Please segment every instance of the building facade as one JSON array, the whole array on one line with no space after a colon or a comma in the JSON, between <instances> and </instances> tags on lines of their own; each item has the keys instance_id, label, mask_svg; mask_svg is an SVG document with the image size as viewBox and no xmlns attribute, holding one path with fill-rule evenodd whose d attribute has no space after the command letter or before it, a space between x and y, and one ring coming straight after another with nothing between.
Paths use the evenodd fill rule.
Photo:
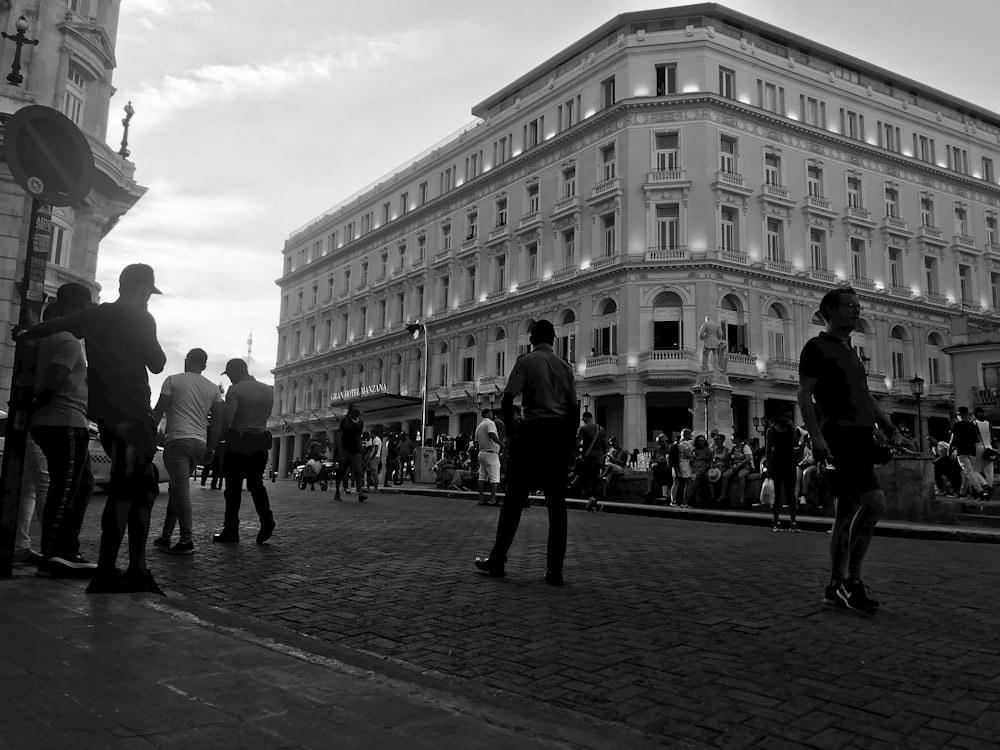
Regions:
<instances>
[{"instance_id":1,"label":"building facade","mask_svg":"<svg viewBox=\"0 0 1000 750\"><path fill-rule=\"evenodd\" d=\"M45 293L52 298L60 285L73 280L91 288L96 300L99 288L95 280L100 241L146 191L134 181L134 164L107 145L110 102L115 90L112 84L120 0L32 0L18 4L0 2L0 28L14 35L16 19L23 14L29 26L25 35L40 42L35 46L24 45L21 52L21 72L25 80L17 87L6 82L15 54L14 42L0 39L0 131L11 114L28 105L46 105L63 113L82 130L93 153L96 170L93 189L81 205L52 208L52 239L45 279ZM5 163L0 166L0 290L0 318L11 322L19 320L21 297L18 287L23 277L23 265L26 255L31 201L14 179ZM9 325L0 330L0 400L7 402L14 354ZM117 117L111 117L114 128L120 128Z\"/></svg>"},{"instance_id":2,"label":"building facade","mask_svg":"<svg viewBox=\"0 0 1000 750\"><path fill-rule=\"evenodd\" d=\"M330 428L345 405L330 395L373 386L412 400L426 384L431 423L437 432L469 432L479 403L497 399L514 359L528 349L528 329L540 317L555 323L558 353L575 366L581 400L627 449L646 445L660 432L716 426L754 435L779 402L796 400L799 349L823 327L817 307L824 292L851 283L863 299L864 313L853 342L868 369L869 386L896 420L916 432L917 406L909 381L919 375L927 383L920 410L923 435L944 431L955 392L946 348L954 315L996 320L1000 294L1000 193L994 164L1000 157L1000 116L714 3L620 15L474 107L475 124L292 234L285 244L277 357L274 460L283 468L310 435ZM726 376L714 375L703 399L699 330L705 320L721 325L729 355ZM370 420L417 430L421 406L383 401ZM404 325L418 319L427 337L413 340Z\"/></svg>"}]
</instances>

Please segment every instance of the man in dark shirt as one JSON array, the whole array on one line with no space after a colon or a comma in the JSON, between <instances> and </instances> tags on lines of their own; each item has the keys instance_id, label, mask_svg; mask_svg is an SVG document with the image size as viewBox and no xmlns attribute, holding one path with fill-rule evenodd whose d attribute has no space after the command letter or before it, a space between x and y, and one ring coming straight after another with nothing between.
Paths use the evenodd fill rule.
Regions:
<instances>
[{"instance_id":1,"label":"man in dark shirt","mask_svg":"<svg viewBox=\"0 0 1000 750\"><path fill-rule=\"evenodd\" d=\"M899 445L901 437L879 404L870 394L863 364L851 346L850 335L857 326L862 308L856 293L851 287L841 287L827 293L820 302L820 314L827 322L826 330L806 343L800 355L800 385L798 399L804 422L811 437L814 457L818 465L825 466L828 461L834 464L833 485L838 502L831 543L832 577L824 593L826 602L870 614L877 610L879 603L869 596L860 578L862 563L873 536L875 527L885 508L885 498L874 471L876 425Z\"/></svg>"},{"instance_id":2,"label":"man in dark shirt","mask_svg":"<svg viewBox=\"0 0 1000 750\"><path fill-rule=\"evenodd\" d=\"M156 451L156 427L153 420L147 371L162 373L166 358L157 340L155 321L146 308L150 297L161 292L155 286L153 268L143 263L124 267L119 279L120 291L118 300L40 324L25 334L25 338L37 338L65 331L85 340L88 363L89 417L97 423L101 442L112 463L108 496L102 516L100 549L96 574L87 589L89 593L135 592L144 591L162 593L146 567L145 552L152 506L158 493L158 476L152 461ZM124 575L116 568L117 558L127 528L129 538L129 565Z\"/></svg>"},{"instance_id":3,"label":"man in dark shirt","mask_svg":"<svg viewBox=\"0 0 1000 750\"><path fill-rule=\"evenodd\" d=\"M346 417L340 422L339 429L341 436L341 445L346 457L348 469L356 484L359 502L363 502L368 498L364 493L364 476L362 463L362 434L364 426L360 408L354 404L350 404Z\"/></svg>"},{"instance_id":4,"label":"man in dark shirt","mask_svg":"<svg viewBox=\"0 0 1000 750\"><path fill-rule=\"evenodd\" d=\"M549 525L546 584L562 585L567 532L566 481L569 466L573 459L578 412L573 371L568 363L553 353L555 334L551 321L539 320L533 326L530 335L533 351L518 358L511 372L502 397L502 411L507 430L510 458L507 492L499 517L495 543L489 557L475 559L476 567L492 576L503 577L507 553L514 539L531 487L542 487L545 494ZM520 394L522 398L523 419L515 420L513 398Z\"/></svg>"},{"instance_id":5,"label":"man in dark shirt","mask_svg":"<svg viewBox=\"0 0 1000 750\"><path fill-rule=\"evenodd\" d=\"M972 418L967 406L962 406L958 408L959 421L953 425L950 446L955 449L959 465L962 473L963 483L968 485L969 492L977 499L988 499L990 495L990 490L984 478L976 469L976 454L982 443L981 431Z\"/></svg>"}]
</instances>

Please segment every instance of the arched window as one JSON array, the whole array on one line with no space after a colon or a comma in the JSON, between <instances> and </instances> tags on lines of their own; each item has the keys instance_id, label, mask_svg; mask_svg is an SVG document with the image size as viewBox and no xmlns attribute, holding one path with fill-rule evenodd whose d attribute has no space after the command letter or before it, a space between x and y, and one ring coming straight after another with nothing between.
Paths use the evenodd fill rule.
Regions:
<instances>
[{"instance_id":1,"label":"arched window","mask_svg":"<svg viewBox=\"0 0 1000 750\"><path fill-rule=\"evenodd\" d=\"M871 333L871 327L865 320L859 319L855 330L851 333L850 338L851 345L868 373L872 370L871 364L874 350L874 340Z\"/></svg>"},{"instance_id":2,"label":"arched window","mask_svg":"<svg viewBox=\"0 0 1000 750\"><path fill-rule=\"evenodd\" d=\"M890 331L891 375L893 379L898 379L903 378L907 375L910 368L908 366L906 348L906 330L901 326L894 326Z\"/></svg>"},{"instance_id":3,"label":"arched window","mask_svg":"<svg viewBox=\"0 0 1000 750\"><path fill-rule=\"evenodd\" d=\"M448 366L449 360L449 348L447 342L443 342L439 345L434 364L438 377L438 385L443 386L447 386L449 382L449 370Z\"/></svg>"},{"instance_id":4,"label":"arched window","mask_svg":"<svg viewBox=\"0 0 1000 750\"><path fill-rule=\"evenodd\" d=\"M532 318L528 318L521 326L518 334L517 351L517 356L520 356L530 351L531 347L530 342L530 331L536 321Z\"/></svg>"},{"instance_id":5,"label":"arched window","mask_svg":"<svg viewBox=\"0 0 1000 750\"><path fill-rule=\"evenodd\" d=\"M731 294L723 297L720 306L720 323L726 335L726 345L730 353L736 353L749 354L749 342L747 317L741 301L737 296Z\"/></svg>"},{"instance_id":6,"label":"arched window","mask_svg":"<svg viewBox=\"0 0 1000 750\"><path fill-rule=\"evenodd\" d=\"M507 371L506 366L507 336L504 328L500 327L495 330L491 341L488 344L488 351L487 355L492 367L492 371L488 374L499 376L505 375Z\"/></svg>"},{"instance_id":7,"label":"arched window","mask_svg":"<svg viewBox=\"0 0 1000 750\"><path fill-rule=\"evenodd\" d=\"M359 388L365 385L365 367L363 363L359 362L356 367L356 385L355 387Z\"/></svg>"},{"instance_id":8,"label":"arched window","mask_svg":"<svg viewBox=\"0 0 1000 750\"><path fill-rule=\"evenodd\" d=\"M593 321L593 333L592 356L600 356L617 355L618 306L613 299L607 299L599 305L600 315L595 317Z\"/></svg>"},{"instance_id":9,"label":"arched window","mask_svg":"<svg viewBox=\"0 0 1000 750\"><path fill-rule=\"evenodd\" d=\"M461 380L465 382L474 382L476 379L476 340L474 336L470 335L464 339L464 346L461 352Z\"/></svg>"},{"instance_id":10,"label":"arched window","mask_svg":"<svg viewBox=\"0 0 1000 750\"><path fill-rule=\"evenodd\" d=\"M826 322L817 310L812 313L808 330L808 334L810 338L817 336L826 329Z\"/></svg>"},{"instance_id":11,"label":"arched window","mask_svg":"<svg viewBox=\"0 0 1000 750\"><path fill-rule=\"evenodd\" d=\"M943 356L941 350L945 345L942 335L936 332L931 332L928 337L926 346L928 367L927 374L928 385L937 384L950 381L949 373L947 371L947 357Z\"/></svg>"},{"instance_id":12,"label":"arched window","mask_svg":"<svg viewBox=\"0 0 1000 750\"><path fill-rule=\"evenodd\" d=\"M571 310L566 310L560 318L560 322L556 329L555 353L568 362L574 363L576 359L576 318L575 313Z\"/></svg>"},{"instance_id":13,"label":"arched window","mask_svg":"<svg viewBox=\"0 0 1000 750\"><path fill-rule=\"evenodd\" d=\"M662 292L655 299L653 303L653 348L657 350L668 350L679 351L683 344L683 303L680 297L674 292Z\"/></svg>"},{"instance_id":14,"label":"arched window","mask_svg":"<svg viewBox=\"0 0 1000 750\"><path fill-rule=\"evenodd\" d=\"M788 359L794 349L793 330L791 317L783 305L774 303L769 305L765 313L765 325L768 359Z\"/></svg>"}]
</instances>

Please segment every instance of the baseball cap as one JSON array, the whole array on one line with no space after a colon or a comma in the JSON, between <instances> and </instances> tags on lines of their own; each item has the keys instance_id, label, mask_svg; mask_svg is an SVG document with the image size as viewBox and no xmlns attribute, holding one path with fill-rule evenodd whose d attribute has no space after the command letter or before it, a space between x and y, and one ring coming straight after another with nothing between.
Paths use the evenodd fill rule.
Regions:
<instances>
[{"instance_id":1,"label":"baseball cap","mask_svg":"<svg viewBox=\"0 0 1000 750\"><path fill-rule=\"evenodd\" d=\"M202 348L193 348L186 354L186 359L193 363L202 365L203 366L207 364L207 353Z\"/></svg>"},{"instance_id":2,"label":"baseball cap","mask_svg":"<svg viewBox=\"0 0 1000 750\"><path fill-rule=\"evenodd\" d=\"M122 271L119 278L119 282L121 286L133 287L143 285L151 287L152 293L157 294L162 294L155 285L153 268L147 264L139 263L127 265Z\"/></svg>"},{"instance_id":3,"label":"baseball cap","mask_svg":"<svg viewBox=\"0 0 1000 750\"><path fill-rule=\"evenodd\" d=\"M228 361L222 374L229 375L243 375L248 374L248 368L247 364L243 359L235 358Z\"/></svg>"},{"instance_id":4,"label":"baseball cap","mask_svg":"<svg viewBox=\"0 0 1000 750\"><path fill-rule=\"evenodd\" d=\"M62 308L74 309L85 306L93 306L92 296L89 288L82 284L77 282L69 282L62 285L58 288L56 297L58 302Z\"/></svg>"}]
</instances>

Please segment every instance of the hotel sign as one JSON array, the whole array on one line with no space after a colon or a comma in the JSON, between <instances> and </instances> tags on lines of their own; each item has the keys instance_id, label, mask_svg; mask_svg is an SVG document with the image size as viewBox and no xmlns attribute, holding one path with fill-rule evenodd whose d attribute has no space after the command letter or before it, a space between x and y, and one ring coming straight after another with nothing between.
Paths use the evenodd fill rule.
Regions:
<instances>
[{"instance_id":1,"label":"hotel sign","mask_svg":"<svg viewBox=\"0 0 1000 750\"><path fill-rule=\"evenodd\" d=\"M331 405L345 401L375 394L383 393L387 393L387 384L383 383L342 390L331 395L330 400Z\"/></svg>"}]
</instances>

